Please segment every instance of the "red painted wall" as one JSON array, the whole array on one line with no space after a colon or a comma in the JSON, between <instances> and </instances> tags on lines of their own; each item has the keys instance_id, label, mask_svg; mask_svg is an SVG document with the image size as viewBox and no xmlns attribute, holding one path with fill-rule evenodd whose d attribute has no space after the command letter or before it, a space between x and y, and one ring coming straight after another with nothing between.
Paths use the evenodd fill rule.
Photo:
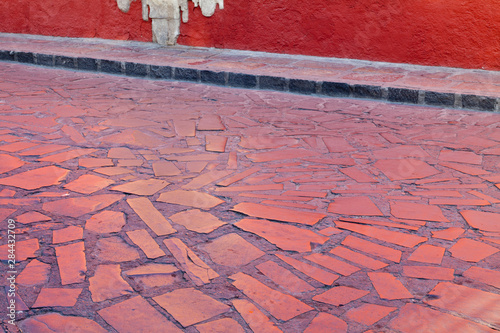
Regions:
<instances>
[{"instance_id":1,"label":"red painted wall","mask_svg":"<svg viewBox=\"0 0 500 333\"><path fill-rule=\"evenodd\" d=\"M187 45L312 55L470 68L479 68L500 70L500 2L496 0L274 0L225 0L225 9L216 11L211 18L203 17L199 8L194 8L190 1L189 23L181 25L181 35L177 43ZM118 11L115 0L0 0L0 31L61 36L90 37L151 41L151 22L142 22L140 0L136 0L127 14Z\"/></svg>"}]
</instances>

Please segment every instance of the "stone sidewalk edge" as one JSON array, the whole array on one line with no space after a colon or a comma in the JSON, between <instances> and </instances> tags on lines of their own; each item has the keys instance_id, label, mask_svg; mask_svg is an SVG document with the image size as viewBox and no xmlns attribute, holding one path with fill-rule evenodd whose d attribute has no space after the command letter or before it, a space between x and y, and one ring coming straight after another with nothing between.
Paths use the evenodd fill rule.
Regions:
<instances>
[{"instance_id":1,"label":"stone sidewalk edge","mask_svg":"<svg viewBox=\"0 0 500 333\"><path fill-rule=\"evenodd\" d=\"M452 93L445 93L433 91L360 84L350 84L343 82L317 81L271 76L246 74L233 72L205 70L177 67L152 65L141 63L79 57L70 57L66 56L4 50L0 50L0 61L10 61L43 66L121 75L142 78L185 81L239 88L270 90L308 95L335 97L365 98L399 103L494 112L500 112L500 97L491 97L472 94Z\"/></svg>"}]
</instances>

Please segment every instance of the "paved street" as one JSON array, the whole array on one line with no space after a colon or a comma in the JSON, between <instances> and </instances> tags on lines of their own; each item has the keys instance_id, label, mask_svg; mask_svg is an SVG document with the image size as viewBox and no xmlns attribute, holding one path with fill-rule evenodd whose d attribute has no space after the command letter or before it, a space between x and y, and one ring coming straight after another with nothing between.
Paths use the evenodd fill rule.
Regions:
<instances>
[{"instance_id":1,"label":"paved street","mask_svg":"<svg viewBox=\"0 0 500 333\"><path fill-rule=\"evenodd\" d=\"M500 113L386 103L381 101L319 97L271 91L230 88L175 81L160 81L0 62L0 255L3 273L8 269L8 220L16 221L16 321L22 332L309 332L498 332L500 325ZM3 331L16 332L5 312L8 297L0 297ZM9 287L4 273L0 284Z\"/></svg>"}]
</instances>

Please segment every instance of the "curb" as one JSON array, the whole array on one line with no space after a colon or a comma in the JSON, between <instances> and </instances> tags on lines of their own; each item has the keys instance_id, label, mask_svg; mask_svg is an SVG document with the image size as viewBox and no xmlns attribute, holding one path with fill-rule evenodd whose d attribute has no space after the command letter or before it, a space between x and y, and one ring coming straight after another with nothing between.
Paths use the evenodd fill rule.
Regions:
<instances>
[{"instance_id":1,"label":"curb","mask_svg":"<svg viewBox=\"0 0 500 333\"><path fill-rule=\"evenodd\" d=\"M318 96L360 98L416 105L494 112L500 112L500 97L493 97L470 94L452 93L445 93L433 91L359 84L350 84L343 82L317 81L260 75L177 67L152 65L139 63L81 57L73 57L26 52L0 50L0 61L9 61L42 66L130 76L130 77L195 82L229 87L268 90Z\"/></svg>"}]
</instances>

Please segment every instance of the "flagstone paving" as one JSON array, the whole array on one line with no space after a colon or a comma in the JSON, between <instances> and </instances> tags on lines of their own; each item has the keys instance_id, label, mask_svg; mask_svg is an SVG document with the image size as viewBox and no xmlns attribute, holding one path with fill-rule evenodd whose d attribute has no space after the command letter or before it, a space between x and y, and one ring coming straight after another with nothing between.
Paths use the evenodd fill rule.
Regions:
<instances>
[{"instance_id":1,"label":"flagstone paving","mask_svg":"<svg viewBox=\"0 0 500 333\"><path fill-rule=\"evenodd\" d=\"M17 326L24 332L313 332L492 332L500 330L500 114L393 104L374 101L297 95L268 91L245 90L171 81L159 81L32 67L11 63L0 63L0 258L4 267L7 259L7 218L17 222ZM14 332L3 315L2 329ZM0 306L5 309L5 297L0 298Z\"/></svg>"}]
</instances>

